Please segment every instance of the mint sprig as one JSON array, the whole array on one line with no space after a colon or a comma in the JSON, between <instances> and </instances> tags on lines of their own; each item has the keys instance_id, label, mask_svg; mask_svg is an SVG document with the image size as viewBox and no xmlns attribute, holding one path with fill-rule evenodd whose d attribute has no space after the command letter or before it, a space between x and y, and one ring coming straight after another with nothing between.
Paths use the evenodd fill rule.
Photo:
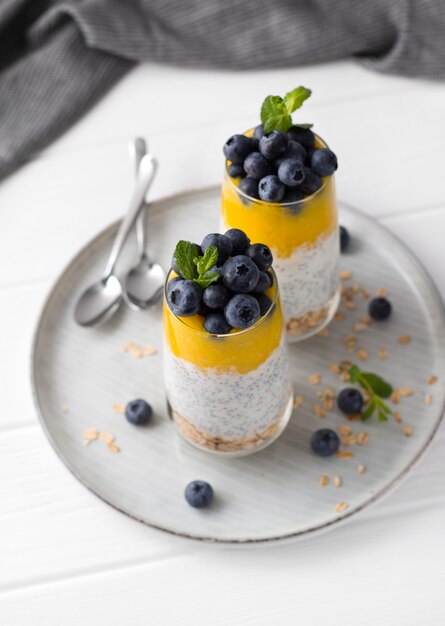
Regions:
<instances>
[{"instance_id":1,"label":"mint sprig","mask_svg":"<svg viewBox=\"0 0 445 626\"><path fill-rule=\"evenodd\" d=\"M367 391L370 397L369 403L362 415L362 419L365 420L372 416L376 410L379 421L388 421L388 416L392 414L392 409L383 401L391 396L393 389L391 385L378 375L370 372L363 372L357 365L353 364L348 371L350 382L354 384L358 384Z\"/></svg>"},{"instance_id":2,"label":"mint sprig","mask_svg":"<svg viewBox=\"0 0 445 626\"><path fill-rule=\"evenodd\" d=\"M218 249L214 246L209 246L203 255L198 255L196 245L188 241L180 240L176 246L174 254L176 265L182 276L186 279L192 280L197 284L204 289L214 282L218 280L220 276L218 273L209 271L215 266L218 259Z\"/></svg>"},{"instance_id":3,"label":"mint sprig","mask_svg":"<svg viewBox=\"0 0 445 626\"><path fill-rule=\"evenodd\" d=\"M265 98L261 108L261 120L264 126L264 131L267 133L276 130L286 132L293 125L300 126L304 128L310 128L312 124L293 124L292 119L292 113L301 107L305 100L310 97L312 91L302 86L300 86L286 94L283 99L281 96L269 96Z\"/></svg>"}]
</instances>

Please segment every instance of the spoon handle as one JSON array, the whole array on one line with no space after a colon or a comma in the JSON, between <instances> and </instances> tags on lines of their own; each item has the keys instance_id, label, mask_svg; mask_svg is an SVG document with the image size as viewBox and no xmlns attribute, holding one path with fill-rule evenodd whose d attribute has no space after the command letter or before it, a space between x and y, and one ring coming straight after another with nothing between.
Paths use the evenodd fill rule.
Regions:
<instances>
[{"instance_id":1,"label":"spoon handle","mask_svg":"<svg viewBox=\"0 0 445 626\"><path fill-rule=\"evenodd\" d=\"M148 147L145 139L141 137L138 137L130 143L130 154L135 170L136 177L137 177L141 160L148 151ZM137 244L139 255L142 257L145 251L145 237L146 215L147 204L138 217L136 224L136 230Z\"/></svg>"},{"instance_id":2,"label":"spoon handle","mask_svg":"<svg viewBox=\"0 0 445 626\"><path fill-rule=\"evenodd\" d=\"M138 216L145 205L145 197L154 178L157 168L157 162L152 155L147 154L141 159L138 177L129 208L120 225L113 244L104 274L104 279L106 279L113 273L114 267L127 238Z\"/></svg>"}]
</instances>

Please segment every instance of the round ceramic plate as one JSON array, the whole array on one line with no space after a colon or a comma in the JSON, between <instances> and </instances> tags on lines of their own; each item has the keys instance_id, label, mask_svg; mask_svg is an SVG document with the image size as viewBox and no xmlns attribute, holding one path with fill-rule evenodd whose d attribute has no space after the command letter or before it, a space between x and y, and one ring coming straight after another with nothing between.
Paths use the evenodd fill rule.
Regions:
<instances>
[{"instance_id":1,"label":"round ceramic plate","mask_svg":"<svg viewBox=\"0 0 445 626\"><path fill-rule=\"evenodd\" d=\"M64 463L81 482L109 504L145 524L177 535L206 541L236 543L272 542L304 537L346 521L382 497L405 476L429 445L443 416L445 365L445 327L442 305L428 277L405 247L379 224L342 205L341 220L353 234L350 250L342 256L342 269L353 273L343 285L359 285L372 294L385 287L394 306L393 316L386 323L362 324L368 305L365 291L355 293L353 309L339 307L345 318L334 320L326 333L290 347L295 392L303 398L283 435L269 448L246 458L223 458L194 449L179 437L167 416L162 374L162 328L160 303L144 313L123 306L113 320L101 328L81 328L74 323L73 308L80 293L101 274L118 224L111 225L80 252L56 283L44 307L36 333L32 359L32 374L36 404L45 432ZM402 396L399 405L392 405L404 419L381 423L374 417L366 422L347 421L335 407L317 416L325 401L319 396L329 386L338 391L345 384L329 367L348 358L369 371L377 372L397 387L413 389L413 396ZM179 238L200 241L204 235L217 229L221 190L215 188L178 195L150 206L148 226L152 254L168 269L173 248ZM320 458L311 453L309 439L315 428L348 426L367 443L341 446L350 458ZM146 427L134 427L112 408L142 396L154 407L154 420ZM204 511L190 508L182 495L186 484L195 478L211 482L215 492L214 504ZM119 451L114 451L100 438L84 447L83 432L90 429L113 435ZM118 269L121 274L134 263L135 241L130 239ZM343 339L350 336L358 338L353 354L349 353ZM318 373L322 379L317 385L309 385L309 378ZM322 474L331 478L328 487L319 485ZM342 487L334 487L332 477L341 476ZM435 386L427 382L432 374L440 380ZM138 349L122 351L131 341ZM398 343L401 336L410 337L409 343ZM404 434L404 426L412 429L411 437ZM432 394L431 404L426 403L426 394Z\"/></svg>"}]
</instances>

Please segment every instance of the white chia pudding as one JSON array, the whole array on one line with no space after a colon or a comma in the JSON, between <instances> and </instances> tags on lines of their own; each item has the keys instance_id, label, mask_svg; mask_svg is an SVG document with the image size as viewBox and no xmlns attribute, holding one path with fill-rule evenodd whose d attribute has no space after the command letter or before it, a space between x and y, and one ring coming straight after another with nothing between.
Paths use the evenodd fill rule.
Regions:
<instances>
[{"instance_id":1,"label":"white chia pudding","mask_svg":"<svg viewBox=\"0 0 445 626\"><path fill-rule=\"evenodd\" d=\"M246 373L239 373L234 369L228 372L221 372L214 368L201 368L172 354L166 342L164 348L164 373L166 389L172 415L185 435L199 445L223 451L234 451L256 447L280 434L288 421L292 402L292 388L289 375L286 340L284 334L280 344L269 357L255 369Z\"/></svg>"},{"instance_id":2,"label":"white chia pudding","mask_svg":"<svg viewBox=\"0 0 445 626\"><path fill-rule=\"evenodd\" d=\"M289 258L279 258L274 250L274 268L278 277L284 314L286 321L301 318L309 313L320 311L332 300L338 290L339 282L339 266L340 252L338 228L327 238L320 236L314 245L303 244L296 249Z\"/></svg>"}]
</instances>

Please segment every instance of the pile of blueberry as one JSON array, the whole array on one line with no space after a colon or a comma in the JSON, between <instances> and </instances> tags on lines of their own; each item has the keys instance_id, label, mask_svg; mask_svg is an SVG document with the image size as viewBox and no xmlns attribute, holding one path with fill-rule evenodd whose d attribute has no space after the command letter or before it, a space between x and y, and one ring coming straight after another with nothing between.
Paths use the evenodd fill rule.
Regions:
<instances>
[{"instance_id":1,"label":"pile of blueberry","mask_svg":"<svg viewBox=\"0 0 445 626\"><path fill-rule=\"evenodd\" d=\"M252 244L244 232L238 229L230 229L224 235L216 233L208 234L203 240L201 245L195 244L197 255L203 255L209 246L215 246L218 251L218 261L212 271L220 275L218 280L204 289L194 281L183 278L176 264L174 256L172 260L172 268L179 275L169 282L167 290L167 302L174 315L185 317L200 314L205 317L204 327L207 332L214 334L227 334L232 328L245 329L253 325L270 309L272 302L265 292L272 287L274 281L270 270L273 258L270 248L262 243Z\"/></svg>"},{"instance_id":2,"label":"pile of blueberry","mask_svg":"<svg viewBox=\"0 0 445 626\"><path fill-rule=\"evenodd\" d=\"M262 124L256 127L252 137L240 134L236 134L229 138L223 149L225 157L230 163L228 167L229 175L234 178L242 178L238 188L251 198L273 203L290 203L300 201L306 196L313 194L322 186L322 178L333 175L338 166L336 155L329 148L315 148L315 135L310 129L294 126L285 133L275 130L265 135Z\"/></svg>"}]
</instances>

